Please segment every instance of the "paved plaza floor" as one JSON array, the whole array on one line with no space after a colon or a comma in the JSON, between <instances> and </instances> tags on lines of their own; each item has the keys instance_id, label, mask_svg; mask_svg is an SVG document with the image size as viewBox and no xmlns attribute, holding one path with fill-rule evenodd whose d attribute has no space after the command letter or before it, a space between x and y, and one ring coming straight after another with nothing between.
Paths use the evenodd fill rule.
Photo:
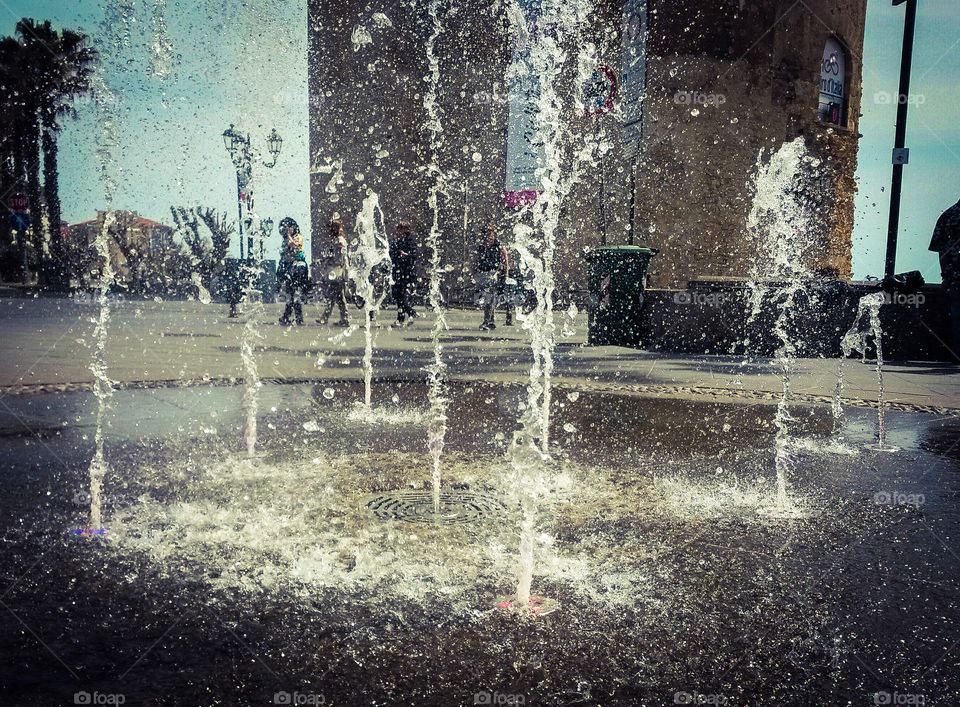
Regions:
<instances>
[{"instance_id":1,"label":"paved plaza floor","mask_svg":"<svg viewBox=\"0 0 960 707\"><path fill-rule=\"evenodd\" d=\"M112 304L106 358L109 377L125 388L237 383L243 376L240 349L244 318L229 319L224 305L176 301L127 301ZM706 396L719 399L777 400L783 385L777 368L771 359L671 354L618 347L586 346L586 314L558 311L554 377L557 384L635 389L637 393L673 397ZM94 379L89 367L94 344L94 319L99 309L91 303L65 299L0 298L0 388L7 394L87 387ZM257 330L261 336L256 348L261 378L268 382L308 382L314 380L360 378L365 339L360 311L351 307L352 326L346 329L317 324L318 309L308 305L304 327L277 325L281 304L268 304L257 317ZM495 331L480 331L481 312L455 309L447 312L448 327L440 337L450 379L482 379L507 382L524 380L531 361L528 334L519 324L504 326L502 312ZM391 328L396 312L391 308L382 312L374 326L374 379L393 379L426 376L424 369L432 360L433 314L426 310L408 327ZM893 361L885 366L885 399L895 407L907 409L960 409L960 367L937 363ZM790 386L798 400L829 401L837 387L837 359L799 359ZM877 382L873 362L850 359L844 363L844 398L855 405L877 401Z\"/></svg>"}]
</instances>

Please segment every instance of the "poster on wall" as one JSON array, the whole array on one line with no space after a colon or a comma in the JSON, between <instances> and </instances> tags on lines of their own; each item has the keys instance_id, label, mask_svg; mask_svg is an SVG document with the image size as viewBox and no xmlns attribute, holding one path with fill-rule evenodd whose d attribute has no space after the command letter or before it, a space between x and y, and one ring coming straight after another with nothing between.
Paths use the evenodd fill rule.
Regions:
<instances>
[{"instance_id":1,"label":"poster on wall","mask_svg":"<svg viewBox=\"0 0 960 707\"><path fill-rule=\"evenodd\" d=\"M518 207L535 201L542 187L535 171L544 163L545 156L543 142L539 139L536 127L537 105L540 95L540 80L532 65L531 51L542 28L539 12L539 0L518 0L517 4L523 13L526 24L513 36L512 57L507 77L508 95L508 119L507 123L505 201L507 206Z\"/></svg>"},{"instance_id":2,"label":"poster on wall","mask_svg":"<svg viewBox=\"0 0 960 707\"><path fill-rule=\"evenodd\" d=\"M819 87L819 98L818 117L821 122L838 125L842 125L844 121L845 87L845 56L843 48L836 39L830 38L826 42L821 67Z\"/></svg>"},{"instance_id":3,"label":"poster on wall","mask_svg":"<svg viewBox=\"0 0 960 707\"><path fill-rule=\"evenodd\" d=\"M625 144L631 155L635 153L642 135L643 121L643 97L645 89L647 18L647 0L624 0L623 9L623 28L621 101Z\"/></svg>"}]
</instances>

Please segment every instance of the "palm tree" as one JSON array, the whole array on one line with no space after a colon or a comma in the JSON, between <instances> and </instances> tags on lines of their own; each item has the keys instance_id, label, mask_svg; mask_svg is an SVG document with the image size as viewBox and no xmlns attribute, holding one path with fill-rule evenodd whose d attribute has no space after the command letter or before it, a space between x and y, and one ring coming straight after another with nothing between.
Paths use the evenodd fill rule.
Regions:
<instances>
[{"instance_id":1,"label":"palm tree","mask_svg":"<svg viewBox=\"0 0 960 707\"><path fill-rule=\"evenodd\" d=\"M30 79L31 67L25 48L17 39L5 37L0 40L0 118L7 127L0 137L0 151L2 187L4 195L23 191L27 184L28 161L27 136L32 115L28 106L28 98L32 90ZM23 277L27 259L27 248L23 233L19 231L16 244L11 243L8 211L4 209L0 215L3 225L4 244L12 248L15 244L16 264L5 273L14 277Z\"/></svg>"},{"instance_id":2,"label":"palm tree","mask_svg":"<svg viewBox=\"0 0 960 707\"><path fill-rule=\"evenodd\" d=\"M37 136L40 140L43 156L44 194L50 231L49 238L51 252L56 262L62 261L63 253L60 230L61 216L57 154L57 133L60 128L60 119L66 116L75 116L75 101L91 92L91 79L97 59L96 49L86 46L86 35L66 29L56 32L49 21L39 24L32 19L24 18L17 23L16 30L31 60L32 68L29 79L35 86L35 99L27 109L35 109L35 118L27 137L29 149L33 150ZM34 172L31 168L27 178L32 192L40 169ZM35 220L34 233L41 232L40 224Z\"/></svg>"}]
</instances>

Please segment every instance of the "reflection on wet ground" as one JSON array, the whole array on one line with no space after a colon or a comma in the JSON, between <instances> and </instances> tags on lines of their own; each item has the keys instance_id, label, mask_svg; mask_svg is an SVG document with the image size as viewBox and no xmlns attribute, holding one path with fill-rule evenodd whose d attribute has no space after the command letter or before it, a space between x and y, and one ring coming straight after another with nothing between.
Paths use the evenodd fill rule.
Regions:
<instances>
[{"instance_id":1,"label":"reflection on wet ground","mask_svg":"<svg viewBox=\"0 0 960 707\"><path fill-rule=\"evenodd\" d=\"M426 388L415 383L379 381L374 387L374 411L359 409L360 383L330 381L314 386L267 386L262 393L261 453L254 461L241 459L239 391L231 388L118 392L108 432L111 467L105 490L109 531L102 539L66 535L85 514L84 469L90 446L89 395L9 397L6 409L43 434L0 435L8 491L3 500L8 604L65 663L66 669L12 618L4 626L7 662L16 672L5 680L20 704L48 704L90 686L127 695L127 704L152 699L165 703L264 703L278 690L323 695L328 704L473 704L476 693L523 695L526 704L673 704L678 693L721 696L731 704L863 704L877 691L927 695L927 703L948 703L960 694L960 672L950 651L960 613L957 494L956 419L891 412L891 441L904 449L896 454L863 451L874 435L872 411L848 411L843 440L831 439L832 418L827 406L795 408L797 442L789 486L802 512L789 519L774 515L772 406L661 399L560 388L554 398L552 460L543 469L534 591L560 602L561 610L537 620L522 620L494 607L512 591L517 541L515 482L508 458L522 388L481 383L454 383L443 473L447 493L494 500L467 522L411 523L375 513L369 505L383 493L428 493L431 467L425 444Z\"/></svg>"}]
</instances>

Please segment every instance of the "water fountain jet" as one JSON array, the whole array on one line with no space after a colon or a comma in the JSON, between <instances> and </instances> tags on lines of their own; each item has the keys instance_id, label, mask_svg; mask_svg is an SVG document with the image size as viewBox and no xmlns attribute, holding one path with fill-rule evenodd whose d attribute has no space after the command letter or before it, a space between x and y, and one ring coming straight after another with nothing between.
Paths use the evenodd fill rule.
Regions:
<instances>
[{"instance_id":1,"label":"water fountain jet","mask_svg":"<svg viewBox=\"0 0 960 707\"><path fill-rule=\"evenodd\" d=\"M371 407L372 391L373 322L379 311L392 278L391 272L392 266L379 198L375 192L369 189L356 220L356 230L359 241L353 260L354 280L359 295L363 301L363 311L365 344L362 362L364 377L364 410L369 411ZM382 286L378 292L372 280L376 277L383 279Z\"/></svg>"},{"instance_id":2,"label":"water fountain jet","mask_svg":"<svg viewBox=\"0 0 960 707\"><path fill-rule=\"evenodd\" d=\"M537 507L544 468L549 462L549 413L555 327L553 313L555 236L562 204L579 175L578 160L589 154L592 146L585 145L569 164L565 166L565 125L561 117L562 107L557 89L566 56L564 48L571 39L576 46L576 32L583 29L588 9L582 0L569 5L553 0L545 0L538 9L516 0L511 0L506 7L515 49L508 74L511 86L511 101L530 101L537 141L543 145L543 160L538 172L542 188L533 204L527 204L518 215L514 228L515 248L521 258L522 270L532 274L536 305L530 313L518 312L521 324L529 332L532 357L526 399L521 403L519 431L511 448L511 461L521 513L517 587L513 605L529 612L535 556ZM521 222L526 213L532 215L534 227Z\"/></svg>"},{"instance_id":3,"label":"water fountain jet","mask_svg":"<svg viewBox=\"0 0 960 707\"><path fill-rule=\"evenodd\" d=\"M442 25L439 15L439 0L430 0L428 12L432 27L426 45L426 53L429 70L429 86L423 101L427 117L427 128L429 132L431 160L427 170L431 180L428 197L428 205L432 213L432 221L426 247L430 250L430 272L429 303L434 315L434 322L431 332L433 360L427 367L430 420L428 430L428 449L432 462L432 480L434 511L436 518L440 518L441 462L445 440L447 422L445 388L446 365L443 359L442 333L447 329L445 310L441 290L442 273L440 247L439 212L438 196L445 178L437 163L443 140L442 127L437 101L437 96L440 77L439 61L434 51L436 42L442 31Z\"/></svg>"},{"instance_id":4,"label":"water fountain jet","mask_svg":"<svg viewBox=\"0 0 960 707\"><path fill-rule=\"evenodd\" d=\"M876 351L876 371L878 392L877 411L877 426L876 430L877 444L867 447L876 451L892 452L899 450L895 447L887 445L885 411L883 367L882 330L879 315L880 309L886 302L885 292L876 292L861 297L858 304L858 310L853 323L842 339L840 344L842 353L838 368L838 378L835 402L835 409L840 406L843 381L843 364L845 359L851 356L854 351L860 352L865 362L869 345L869 337L873 338Z\"/></svg>"},{"instance_id":5,"label":"water fountain jet","mask_svg":"<svg viewBox=\"0 0 960 707\"><path fill-rule=\"evenodd\" d=\"M791 385L796 349L791 319L798 295L810 283L811 275L808 265L811 247L815 243L812 211L806 200L809 196L808 168L818 166L818 161L808 157L804 139L800 137L781 146L765 163L761 152L754 178L755 194L746 227L757 246L757 258L749 281L751 310L746 323L747 333L745 345L749 344L749 328L755 324L768 296L779 310L772 330L779 343L774 355L774 361L781 380L781 395L776 409L775 422L777 431L775 444L776 514L792 515L796 509L788 494L788 482L793 462L792 452L796 441L791 430L792 417L790 413Z\"/></svg>"}]
</instances>

